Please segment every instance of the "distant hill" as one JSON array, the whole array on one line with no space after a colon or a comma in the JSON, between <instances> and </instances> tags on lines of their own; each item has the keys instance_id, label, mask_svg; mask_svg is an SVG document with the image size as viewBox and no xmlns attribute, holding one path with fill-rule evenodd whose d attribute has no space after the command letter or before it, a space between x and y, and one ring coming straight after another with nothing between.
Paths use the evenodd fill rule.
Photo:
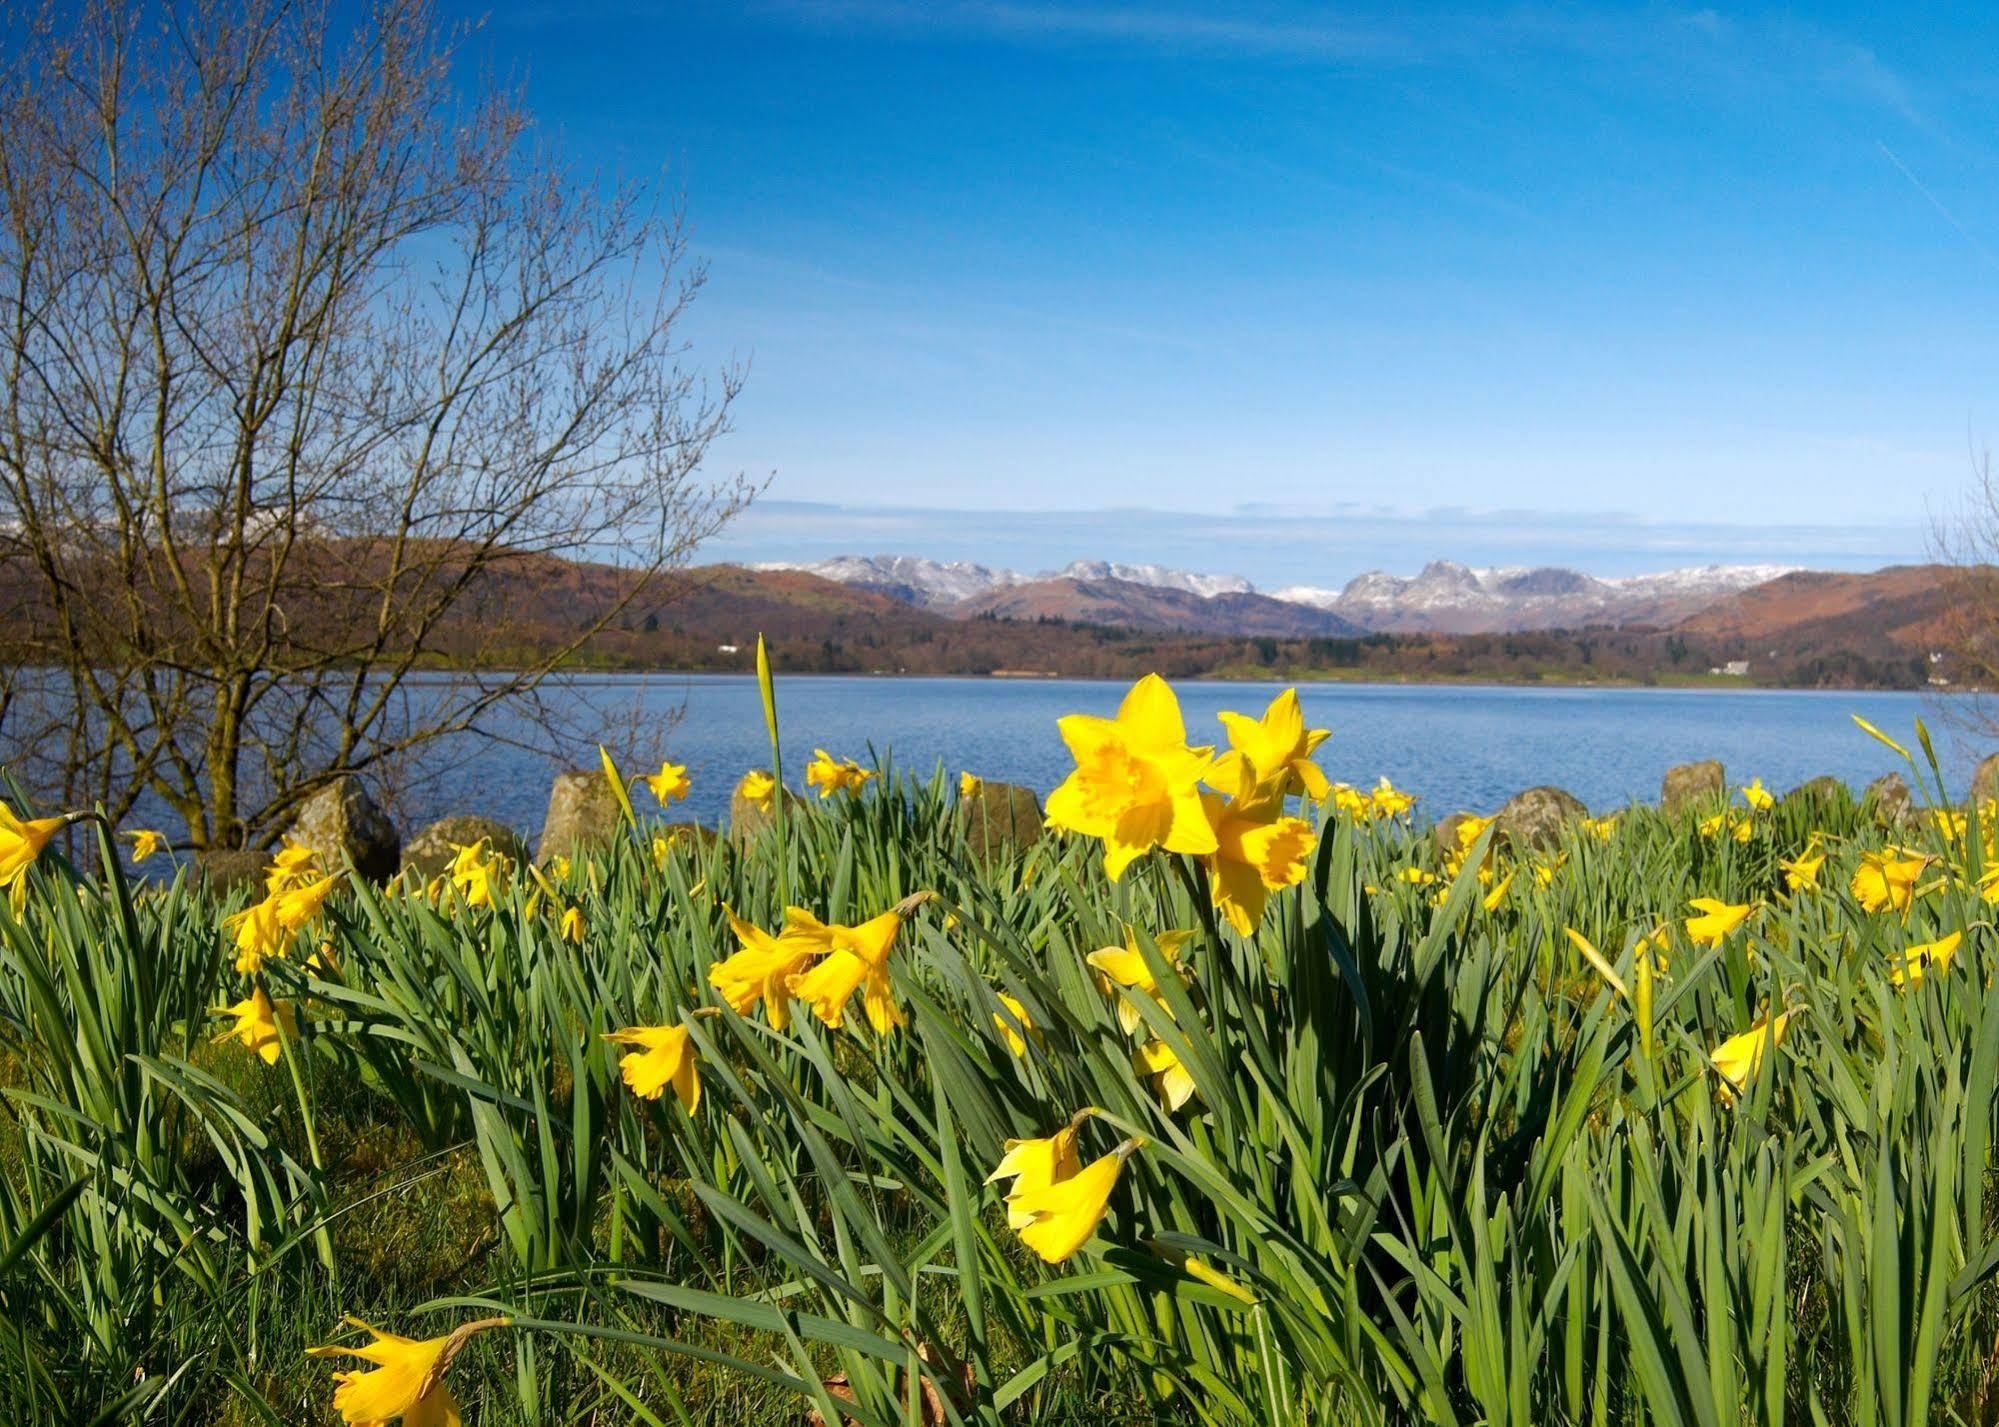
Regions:
<instances>
[{"instance_id":1,"label":"distant hill","mask_svg":"<svg viewBox=\"0 0 1999 1427\"><path fill-rule=\"evenodd\" d=\"M1250 592L1225 592L1204 596L1190 591L1111 578L1081 579L1063 577L997 588L951 607L947 612L958 619L985 615L1009 619L1048 619L1146 630L1295 638L1360 634L1360 628L1336 614Z\"/></svg>"},{"instance_id":2,"label":"distant hill","mask_svg":"<svg viewBox=\"0 0 1999 1427\"><path fill-rule=\"evenodd\" d=\"M1679 630L1708 637L1738 641L1746 647L1778 643L1790 648L1885 643L1912 649L1936 647L1946 636L1949 568L1941 565L1899 566L1864 574L1795 571L1731 595L1680 622Z\"/></svg>"}]
</instances>

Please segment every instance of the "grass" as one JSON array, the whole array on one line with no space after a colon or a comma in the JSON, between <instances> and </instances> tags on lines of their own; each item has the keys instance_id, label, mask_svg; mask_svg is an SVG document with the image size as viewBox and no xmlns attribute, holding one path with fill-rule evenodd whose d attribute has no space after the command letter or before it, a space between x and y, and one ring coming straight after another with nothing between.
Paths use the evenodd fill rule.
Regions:
<instances>
[{"instance_id":1,"label":"grass","mask_svg":"<svg viewBox=\"0 0 1999 1427\"><path fill-rule=\"evenodd\" d=\"M1645 808L1530 850L1485 829L1465 848L1441 848L1427 824L1313 811L1321 835L1301 885L1274 896L1253 939L1215 927L1200 866L1156 852L1112 884L1084 838L978 863L956 837L953 785L885 769L862 795L806 802L747 844L681 839L657 859L643 818L560 877L514 869L490 907L422 889L347 888L257 980L299 1017L267 1066L210 1014L247 994L217 906L184 876L164 886L82 876L50 852L27 873L21 913L0 912L0 1397L6 1421L331 1422L332 1367L304 1356L352 1315L417 1338L498 1313L514 1321L472 1339L449 1381L477 1423L667 1423L914 1422L1992 1423L1999 1420L1999 1187L1992 1144L1999 1101L1999 950L1983 890L1991 837L1978 811L1883 829L1849 798L1752 811L1745 842ZM719 1007L706 970L737 949L724 909L771 929L789 904L853 925L916 896L888 966L907 1027L877 1038L856 1010L837 1031L800 1012L785 1029ZM1007 1138L1047 1135L1083 1108L1082 1159L1139 1137L1092 1240L1055 1267L1027 1252L987 1179ZM630 1025L685 1025L699 1063L701 1105L635 1098L603 1033ZM1083 958L1130 929L1161 990L1126 997L1143 1031L1134 1038ZM1905 906L1867 911L1851 885L1864 857L1895 842L1925 855ZM1791 1019L1737 1094L1708 1053L1779 1008ZM1681 922L1695 895L1755 908L1716 946L1692 944ZM1175 1112L1132 1055L1145 1038L1171 1049L1195 1091ZM1955 958L1897 986L1896 956L1955 932ZM1790 887L1782 863L1812 845L1828 853L1813 887ZM1034 1028L1019 1056L994 1020L1005 991ZM1185 982L1169 974L1159 935L1188 930ZM580 945L559 933L567 906L584 914Z\"/></svg>"}]
</instances>

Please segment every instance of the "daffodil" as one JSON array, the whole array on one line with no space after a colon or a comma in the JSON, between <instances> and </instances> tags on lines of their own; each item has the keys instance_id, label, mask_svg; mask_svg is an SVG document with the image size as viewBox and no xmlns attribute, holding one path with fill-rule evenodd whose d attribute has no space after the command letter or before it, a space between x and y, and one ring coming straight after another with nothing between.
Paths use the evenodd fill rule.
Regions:
<instances>
[{"instance_id":1,"label":"daffodil","mask_svg":"<svg viewBox=\"0 0 1999 1427\"><path fill-rule=\"evenodd\" d=\"M689 1028L682 1024L628 1027L603 1035L604 1041L638 1048L620 1058L621 1077L634 1094L643 1099L657 1100L669 1084L680 1102L690 1115L699 1107L700 1093L696 1056L691 1052Z\"/></svg>"},{"instance_id":2,"label":"daffodil","mask_svg":"<svg viewBox=\"0 0 1999 1427\"><path fill-rule=\"evenodd\" d=\"M215 1013L232 1016L235 1023L216 1037L217 1041L235 1039L270 1065L275 1065L281 1057L280 1024L286 1037L296 1037L296 1022L294 1008L286 1002L273 1003L262 988L258 986L250 996Z\"/></svg>"},{"instance_id":3,"label":"daffodil","mask_svg":"<svg viewBox=\"0 0 1999 1427\"><path fill-rule=\"evenodd\" d=\"M1608 841L1614 836L1619 824L1619 815L1611 814L1606 816L1583 819L1580 825L1585 833L1601 841Z\"/></svg>"},{"instance_id":4,"label":"daffodil","mask_svg":"<svg viewBox=\"0 0 1999 1427\"><path fill-rule=\"evenodd\" d=\"M134 864L140 864L167 849L166 837L160 831L149 829L137 829L120 834L132 843L131 859Z\"/></svg>"},{"instance_id":5,"label":"daffodil","mask_svg":"<svg viewBox=\"0 0 1999 1427\"><path fill-rule=\"evenodd\" d=\"M62 816L22 820L5 802L0 802L0 889L12 889L22 882L28 870L67 820Z\"/></svg>"},{"instance_id":6,"label":"daffodil","mask_svg":"<svg viewBox=\"0 0 1999 1427\"><path fill-rule=\"evenodd\" d=\"M865 1013L876 1034L885 1034L906 1020L894 998L887 960L900 928L902 918L892 910L856 927L823 924L799 908L787 911L787 932L826 950L818 964L805 972L788 976L786 984L793 995L809 1004L822 1023L837 1030L843 1023L846 1006L857 989L862 992Z\"/></svg>"},{"instance_id":7,"label":"daffodil","mask_svg":"<svg viewBox=\"0 0 1999 1427\"><path fill-rule=\"evenodd\" d=\"M1746 804L1755 811L1766 811L1775 805L1775 796L1765 788L1760 776L1753 779L1749 785L1743 786L1739 790Z\"/></svg>"},{"instance_id":8,"label":"daffodil","mask_svg":"<svg viewBox=\"0 0 1999 1427\"><path fill-rule=\"evenodd\" d=\"M1719 946L1729 934L1745 923L1755 908L1752 904L1729 904L1710 897L1693 898L1689 903L1695 914L1685 918L1684 927L1689 940L1697 945L1711 948Z\"/></svg>"},{"instance_id":9,"label":"daffodil","mask_svg":"<svg viewBox=\"0 0 1999 1427\"><path fill-rule=\"evenodd\" d=\"M649 848L650 856L656 870L664 871L672 859L674 849L681 839L681 832L677 829L655 833L650 837Z\"/></svg>"},{"instance_id":10,"label":"daffodil","mask_svg":"<svg viewBox=\"0 0 1999 1427\"><path fill-rule=\"evenodd\" d=\"M508 863L504 856L490 851L486 842L482 840L469 844L455 846L454 859L448 871L450 882L469 907L494 906L501 894Z\"/></svg>"},{"instance_id":11,"label":"daffodil","mask_svg":"<svg viewBox=\"0 0 1999 1427\"><path fill-rule=\"evenodd\" d=\"M1510 870L1504 877L1491 887L1483 899L1483 909L1488 912L1496 911L1504 902L1516 874Z\"/></svg>"},{"instance_id":12,"label":"daffodil","mask_svg":"<svg viewBox=\"0 0 1999 1427\"><path fill-rule=\"evenodd\" d=\"M1437 878L1435 873L1421 867L1411 866L1401 870L1398 874L1400 880L1415 886L1423 886L1435 883Z\"/></svg>"},{"instance_id":13,"label":"daffodil","mask_svg":"<svg viewBox=\"0 0 1999 1427\"><path fill-rule=\"evenodd\" d=\"M1128 1140L1109 1153L1073 1173L1040 1188L1012 1196L1009 1207L1027 1219L1018 1232L1022 1241L1048 1264L1064 1262L1092 1237L1106 1212L1124 1160L1139 1147L1139 1140Z\"/></svg>"},{"instance_id":14,"label":"daffodil","mask_svg":"<svg viewBox=\"0 0 1999 1427\"><path fill-rule=\"evenodd\" d=\"M989 1185L1010 1178L1014 1182L1007 1195L1009 1226L1017 1231L1033 1221L1033 1216L1017 1209L1014 1204L1020 1196L1037 1192L1074 1175L1082 1166L1075 1147L1079 1126L1092 1112L1082 1111L1054 1135L1042 1138L1009 1139L1004 1142L1002 1159L985 1181Z\"/></svg>"},{"instance_id":15,"label":"daffodil","mask_svg":"<svg viewBox=\"0 0 1999 1427\"><path fill-rule=\"evenodd\" d=\"M808 763L805 775L807 786L817 788L819 797L823 799L842 791L857 793L875 774L850 759L836 759L824 749L815 749L813 759Z\"/></svg>"},{"instance_id":16,"label":"daffodil","mask_svg":"<svg viewBox=\"0 0 1999 1427\"><path fill-rule=\"evenodd\" d=\"M251 975L260 970L265 960L284 951L291 941L291 933L278 918L278 899L272 895L225 918L223 927L231 936L237 951L235 969L241 975Z\"/></svg>"},{"instance_id":17,"label":"daffodil","mask_svg":"<svg viewBox=\"0 0 1999 1427\"><path fill-rule=\"evenodd\" d=\"M1112 983L1157 1001L1159 985L1138 945L1136 929L1127 926L1124 947L1106 947L1091 952L1086 958L1087 964L1101 976L1107 994ZM1188 931L1166 931L1154 938L1159 957L1172 972L1184 980L1186 975L1179 961L1179 953L1194 933ZM1120 998L1117 1007L1118 1022L1126 1034L1135 1034L1143 1023L1143 1016L1135 1003L1127 998Z\"/></svg>"},{"instance_id":18,"label":"daffodil","mask_svg":"<svg viewBox=\"0 0 1999 1427\"><path fill-rule=\"evenodd\" d=\"M1416 801L1414 795L1395 788L1389 780L1383 775L1369 795L1369 803L1373 815L1378 818L1393 818L1403 816L1412 810Z\"/></svg>"},{"instance_id":19,"label":"daffodil","mask_svg":"<svg viewBox=\"0 0 1999 1427\"><path fill-rule=\"evenodd\" d=\"M776 779L767 771L757 769L746 772L736 787L735 796L738 800L764 811L770 810L774 804L778 786Z\"/></svg>"},{"instance_id":20,"label":"daffodil","mask_svg":"<svg viewBox=\"0 0 1999 1427\"><path fill-rule=\"evenodd\" d=\"M268 899L275 904L275 914L281 926L288 932L294 932L306 926L320 914L325 902L341 880L337 874L289 888Z\"/></svg>"},{"instance_id":21,"label":"daffodil","mask_svg":"<svg viewBox=\"0 0 1999 1427\"><path fill-rule=\"evenodd\" d=\"M1207 777L1211 785L1229 796L1248 799L1262 793L1282 798L1296 792L1316 802L1326 798L1331 786L1311 755L1330 734L1326 729L1306 729L1297 690L1287 688L1273 700L1259 720L1229 710L1218 714L1230 741L1230 750L1215 759Z\"/></svg>"},{"instance_id":22,"label":"daffodil","mask_svg":"<svg viewBox=\"0 0 1999 1427\"><path fill-rule=\"evenodd\" d=\"M995 1012L992 1018L1012 1054L1017 1058L1025 1055L1028 1035L1039 1039L1039 1034L1024 1006L1018 999L1003 991L995 993L1005 1013Z\"/></svg>"},{"instance_id":23,"label":"daffodil","mask_svg":"<svg viewBox=\"0 0 1999 1427\"><path fill-rule=\"evenodd\" d=\"M1767 1046L1781 1044L1791 1012L1784 1012L1772 1019L1764 1017L1748 1030L1726 1040L1710 1054L1710 1063L1723 1081L1719 1089L1724 1100L1732 1102L1761 1066Z\"/></svg>"},{"instance_id":24,"label":"daffodil","mask_svg":"<svg viewBox=\"0 0 1999 1427\"><path fill-rule=\"evenodd\" d=\"M663 808L674 801L685 799L691 790L691 783L685 766L663 760L658 773L641 776L640 781L646 784Z\"/></svg>"},{"instance_id":25,"label":"daffodil","mask_svg":"<svg viewBox=\"0 0 1999 1427\"><path fill-rule=\"evenodd\" d=\"M408 1427L457 1427L461 1420L460 1408L445 1382L446 1372L471 1336L486 1329L506 1325L510 1319L489 1318L462 1325L447 1336L416 1341L386 1332L355 1318L344 1320L370 1333L374 1341L362 1346L331 1345L306 1349L310 1357L357 1357L376 1365L372 1370L337 1371L333 1405L348 1427L383 1427L399 1419Z\"/></svg>"},{"instance_id":26,"label":"daffodil","mask_svg":"<svg viewBox=\"0 0 1999 1427\"><path fill-rule=\"evenodd\" d=\"M1179 705L1169 686L1156 675L1146 675L1126 694L1115 719L1073 714L1060 720L1060 732L1077 766L1047 800L1047 818L1052 825L1103 841L1106 874L1117 881L1132 861L1159 845L1172 852L1206 856L1218 847L1197 786L1212 763L1212 749L1187 747Z\"/></svg>"},{"instance_id":27,"label":"daffodil","mask_svg":"<svg viewBox=\"0 0 1999 1427\"><path fill-rule=\"evenodd\" d=\"M584 915L579 907L573 905L566 907L559 920L559 935L565 940L573 944L580 945L585 940L586 926Z\"/></svg>"},{"instance_id":28,"label":"daffodil","mask_svg":"<svg viewBox=\"0 0 1999 1427\"><path fill-rule=\"evenodd\" d=\"M1930 860L1927 856L1905 849L1889 848L1881 851L1864 853L1851 881L1851 892L1867 912L1893 911L1906 914L1913 901L1917 882Z\"/></svg>"},{"instance_id":29,"label":"daffodil","mask_svg":"<svg viewBox=\"0 0 1999 1427\"><path fill-rule=\"evenodd\" d=\"M1827 855L1823 850L1808 850L1794 858L1780 860L1779 865L1784 874L1787 889L1794 892L1817 889L1818 877Z\"/></svg>"},{"instance_id":30,"label":"daffodil","mask_svg":"<svg viewBox=\"0 0 1999 1427\"><path fill-rule=\"evenodd\" d=\"M1197 1088L1193 1077L1172 1048L1162 1039L1154 1039L1145 1043L1134 1055L1134 1067L1151 1080L1154 1089L1170 1110L1177 1111L1195 1094Z\"/></svg>"},{"instance_id":31,"label":"daffodil","mask_svg":"<svg viewBox=\"0 0 1999 1427\"><path fill-rule=\"evenodd\" d=\"M808 967L815 956L824 954L829 945L822 939L789 931L774 937L725 909L731 928L741 944L740 951L709 967L708 981L737 1015L746 1015L760 999L764 1005L767 1019L774 1030L784 1031L789 1022L789 981Z\"/></svg>"},{"instance_id":32,"label":"daffodil","mask_svg":"<svg viewBox=\"0 0 1999 1427\"><path fill-rule=\"evenodd\" d=\"M312 849L286 835L266 872L266 890L268 894L275 894L312 880L318 875L319 865L318 854Z\"/></svg>"},{"instance_id":33,"label":"daffodil","mask_svg":"<svg viewBox=\"0 0 1999 1427\"><path fill-rule=\"evenodd\" d=\"M983 791L983 780L969 771L961 772L958 783L959 796L961 800L967 800L980 796Z\"/></svg>"},{"instance_id":34,"label":"daffodil","mask_svg":"<svg viewBox=\"0 0 1999 1427\"><path fill-rule=\"evenodd\" d=\"M1948 969L1963 939L1963 931L1955 931L1933 941L1909 946L1894 957L1889 976L1891 983L1897 986L1921 984L1927 972L1932 969L1943 971Z\"/></svg>"},{"instance_id":35,"label":"daffodil","mask_svg":"<svg viewBox=\"0 0 1999 1427\"><path fill-rule=\"evenodd\" d=\"M1207 859L1215 905L1226 921L1242 936L1253 936L1262 918L1268 893L1297 885L1306 876L1306 862L1318 840L1306 820L1279 813L1275 804L1248 804L1209 793L1202 798L1216 841L1216 851Z\"/></svg>"}]
</instances>

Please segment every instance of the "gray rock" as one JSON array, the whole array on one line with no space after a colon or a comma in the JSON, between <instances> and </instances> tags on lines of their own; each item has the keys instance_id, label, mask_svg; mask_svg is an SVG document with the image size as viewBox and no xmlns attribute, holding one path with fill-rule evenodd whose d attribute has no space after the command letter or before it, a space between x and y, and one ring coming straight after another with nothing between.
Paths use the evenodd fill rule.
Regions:
<instances>
[{"instance_id":1,"label":"gray rock","mask_svg":"<svg viewBox=\"0 0 1999 1427\"><path fill-rule=\"evenodd\" d=\"M536 861L544 862L555 856L572 856L609 843L623 816L621 806L609 779L601 769L572 769L559 773L552 783L547 812L536 852Z\"/></svg>"},{"instance_id":2,"label":"gray rock","mask_svg":"<svg viewBox=\"0 0 1999 1427\"><path fill-rule=\"evenodd\" d=\"M1977 766L1971 782L1970 794L1972 802L1982 804L1999 797L1999 752L1986 756Z\"/></svg>"},{"instance_id":3,"label":"gray rock","mask_svg":"<svg viewBox=\"0 0 1999 1427\"><path fill-rule=\"evenodd\" d=\"M1896 772L1888 772L1870 783L1864 791L1862 799L1863 805L1882 826L1894 826L1908 821L1912 817L1913 801L1911 791L1902 775Z\"/></svg>"},{"instance_id":4,"label":"gray rock","mask_svg":"<svg viewBox=\"0 0 1999 1427\"><path fill-rule=\"evenodd\" d=\"M1508 801L1496 816L1497 831L1518 848L1543 849L1557 844L1564 825L1588 816L1587 806L1567 791L1551 785L1543 785L1525 790Z\"/></svg>"},{"instance_id":5,"label":"gray rock","mask_svg":"<svg viewBox=\"0 0 1999 1427\"><path fill-rule=\"evenodd\" d=\"M225 899L240 890L248 889L252 901L262 898L264 881L272 862L271 854L261 850L239 849L220 849L200 853L196 859L194 880L198 880L214 898Z\"/></svg>"},{"instance_id":6,"label":"gray rock","mask_svg":"<svg viewBox=\"0 0 1999 1427\"><path fill-rule=\"evenodd\" d=\"M1719 807L1726 798L1725 766L1718 760L1711 759L1678 765L1668 769L1662 781L1660 803L1663 812L1671 816L1690 808Z\"/></svg>"},{"instance_id":7,"label":"gray rock","mask_svg":"<svg viewBox=\"0 0 1999 1427\"><path fill-rule=\"evenodd\" d=\"M957 824L973 857L981 862L995 860L1031 846L1043 835L1043 812L1039 799L1031 789L1008 783L982 781L970 795L960 798L956 811Z\"/></svg>"},{"instance_id":8,"label":"gray rock","mask_svg":"<svg viewBox=\"0 0 1999 1427\"><path fill-rule=\"evenodd\" d=\"M426 882L446 871L454 859L457 849L484 841L493 850L519 863L526 860L528 850L525 841L511 828L495 820L476 815L458 814L439 818L411 837L402 849L401 867L411 878Z\"/></svg>"},{"instance_id":9,"label":"gray rock","mask_svg":"<svg viewBox=\"0 0 1999 1427\"><path fill-rule=\"evenodd\" d=\"M357 777L341 776L305 800L287 835L316 854L323 869L339 871L351 861L358 873L372 881L381 882L394 875L400 863L401 840L393 823L377 806Z\"/></svg>"}]
</instances>

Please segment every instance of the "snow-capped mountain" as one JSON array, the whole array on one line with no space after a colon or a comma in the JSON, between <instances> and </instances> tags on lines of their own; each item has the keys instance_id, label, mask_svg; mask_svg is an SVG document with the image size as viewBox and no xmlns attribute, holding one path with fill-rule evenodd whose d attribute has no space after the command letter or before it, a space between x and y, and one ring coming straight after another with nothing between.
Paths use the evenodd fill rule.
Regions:
<instances>
[{"instance_id":1,"label":"snow-capped mountain","mask_svg":"<svg viewBox=\"0 0 1999 1427\"><path fill-rule=\"evenodd\" d=\"M1507 632L1604 624L1666 624L1685 618L1721 598L1788 573L1791 567L1773 565L1707 566L1625 577L1598 577L1562 567L1473 569L1453 561L1433 561L1411 578L1374 570L1356 577L1339 590L1299 585L1273 592L1275 597L1333 612L1364 628L1383 631L1460 633Z\"/></svg>"},{"instance_id":2,"label":"snow-capped mountain","mask_svg":"<svg viewBox=\"0 0 1999 1427\"><path fill-rule=\"evenodd\" d=\"M1102 586L1119 585L1164 590L1207 600L1251 595L1328 613L1366 631L1481 633L1610 625L1674 624L1726 596L1787 574L1793 567L1775 565L1705 566L1623 577L1598 577L1566 567L1502 567L1479 569L1446 560L1433 561L1412 577L1371 570L1336 588L1297 584L1259 596L1251 582L1237 575L1195 573L1156 565L1080 559L1060 570L1032 574L968 562L940 562L909 555L842 556L815 562L772 562L758 568L799 570L944 612L972 613L993 608L997 593L1033 586L1031 604L1047 617L1063 617L1064 600L1077 604L1077 619L1101 618ZM1098 587L1087 598L1082 587Z\"/></svg>"}]
</instances>

